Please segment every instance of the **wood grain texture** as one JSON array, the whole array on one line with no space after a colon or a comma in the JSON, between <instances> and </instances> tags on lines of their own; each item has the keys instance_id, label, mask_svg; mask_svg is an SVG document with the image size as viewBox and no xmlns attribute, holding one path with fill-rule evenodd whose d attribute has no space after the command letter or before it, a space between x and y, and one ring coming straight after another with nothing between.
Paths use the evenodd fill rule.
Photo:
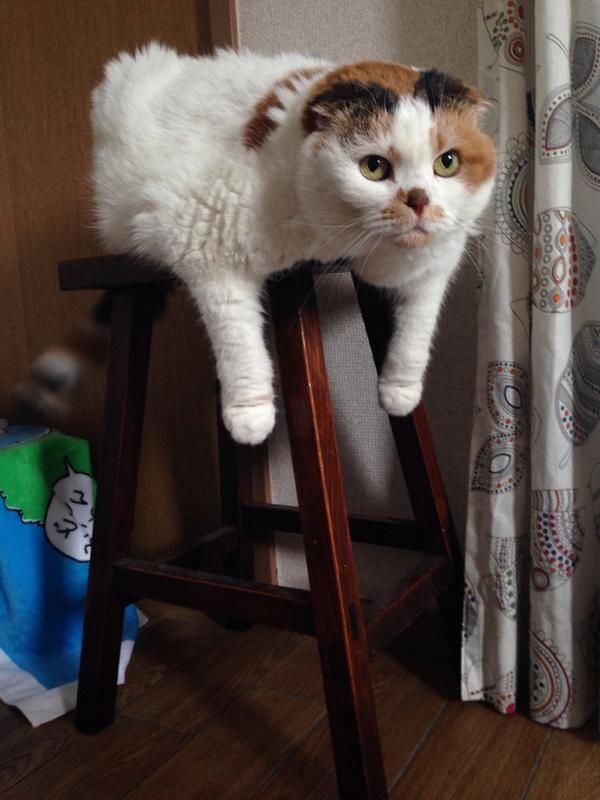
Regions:
<instances>
[{"instance_id":1,"label":"wood grain texture","mask_svg":"<svg viewBox=\"0 0 600 800\"><path fill-rule=\"evenodd\" d=\"M88 800L118 800L123 797L145 777L150 769L156 769L163 761L167 761L184 742L185 737L175 732L123 718L119 723L118 729L106 736L102 734L95 738L80 736L72 744L49 761L43 770L39 770L2 795L4 800L80 800L84 797Z\"/></svg>"},{"instance_id":2,"label":"wood grain texture","mask_svg":"<svg viewBox=\"0 0 600 800\"><path fill-rule=\"evenodd\" d=\"M125 603L114 586L113 571L115 562L130 555L131 551L148 370L153 323L156 309L162 298L162 287L151 286L139 288L123 288L112 292L111 342L107 376L102 446L94 524L94 535L88 582L80 666L76 717L79 730L88 733L96 733L112 721L116 702L116 683L120 654Z\"/></svg>"},{"instance_id":3,"label":"wood grain texture","mask_svg":"<svg viewBox=\"0 0 600 800\"><path fill-rule=\"evenodd\" d=\"M526 800L566 800L571 797L580 800L596 800L600 794L600 741L598 737L598 718L594 717L583 730L575 731L563 731L555 730L550 733L548 745L545 749L535 776L526 796Z\"/></svg>"},{"instance_id":4,"label":"wood grain texture","mask_svg":"<svg viewBox=\"0 0 600 800\"><path fill-rule=\"evenodd\" d=\"M139 697L149 691L164 679L170 676L193 658L198 659L202 653L209 650L220 639L227 636L225 629L219 624L203 614L146 600L137 604L150 620L140 631L136 640L133 666L128 670L126 683L117 688L117 710L124 710Z\"/></svg>"},{"instance_id":5,"label":"wood grain texture","mask_svg":"<svg viewBox=\"0 0 600 800\"><path fill-rule=\"evenodd\" d=\"M11 401L11 393L15 385L24 378L30 357L25 325L25 315L18 264L18 247L8 174L9 160L2 96L0 92L0 292L0 309L1 313L0 334L0 363L2 367L0 374L0 409L8 409Z\"/></svg>"},{"instance_id":6,"label":"wood grain texture","mask_svg":"<svg viewBox=\"0 0 600 800\"><path fill-rule=\"evenodd\" d=\"M243 635L229 632L198 612L142 601L151 623L138 636L125 687L119 687L120 709L115 725L92 739L77 733L70 715L33 729L16 710L0 705L0 794L3 800L45 800L49 798L116 800L131 796L156 800L150 786L178 800L230 797L257 800L337 800L333 787L333 764L320 684L319 659L314 639L279 632L255 626ZM556 800L597 797L599 741L595 722L582 731L550 731L524 718L500 716L486 707L447 700L452 682L439 615L429 612L401 636L391 652L376 659L372 671L386 770L395 798L493 800ZM132 719L149 709L145 725ZM189 734L176 731L170 726L182 724Z\"/></svg>"},{"instance_id":7,"label":"wood grain texture","mask_svg":"<svg viewBox=\"0 0 600 800\"><path fill-rule=\"evenodd\" d=\"M188 797L197 800L237 800L248 797L248 787L262 784L279 764L286 753L293 750L311 728L323 718L325 712L321 704L287 694L278 693L264 688L250 688L238 693L218 718L214 719L168 762L128 796L128 800L169 800L173 797ZM246 736L232 736L232 732L249 725L252 733Z\"/></svg>"},{"instance_id":8,"label":"wood grain texture","mask_svg":"<svg viewBox=\"0 0 600 800\"><path fill-rule=\"evenodd\" d=\"M261 624L309 634L314 632L313 614L310 594L303 590L260 583L251 580L206 572L136 559L126 559L119 562L115 567L113 584L117 592L129 598L146 597L204 611L212 615L229 617L243 622Z\"/></svg>"},{"instance_id":9,"label":"wood grain texture","mask_svg":"<svg viewBox=\"0 0 600 800\"><path fill-rule=\"evenodd\" d=\"M239 35L237 5L237 0L209 0L209 12L211 37L215 47L223 47L228 46L239 47Z\"/></svg>"},{"instance_id":10,"label":"wood grain texture","mask_svg":"<svg viewBox=\"0 0 600 800\"><path fill-rule=\"evenodd\" d=\"M231 702L240 686L256 683L280 660L286 657L297 646L298 638L291 634L255 626L246 634L230 634L214 640L210 647L200 650L182 664L178 664L150 691L142 694L127 706L127 715L140 720L162 725L186 733L194 733L209 719L217 714Z\"/></svg>"},{"instance_id":11,"label":"wood grain texture","mask_svg":"<svg viewBox=\"0 0 600 800\"><path fill-rule=\"evenodd\" d=\"M387 779L390 786L424 736L429 732L446 704L445 699L423 681L400 666L393 655L386 654L376 660L371 670ZM309 735L275 774L269 783L252 796L264 800L337 800L334 766L326 721L322 721ZM286 659L285 669L277 669L265 679L268 686L279 685L289 691L298 691L308 697L318 682L318 666L315 652L302 647L295 651L293 659ZM422 800L430 796L423 793Z\"/></svg>"},{"instance_id":12,"label":"wood grain texture","mask_svg":"<svg viewBox=\"0 0 600 800\"><path fill-rule=\"evenodd\" d=\"M37 730L30 727L20 716L17 711L8 707L2 707L4 712L0 721L0 796L5 797L5 792L27 777L67 748L77 735L71 718L58 720L50 725Z\"/></svg>"},{"instance_id":13,"label":"wood grain texture","mask_svg":"<svg viewBox=\"0 0 600 800\"><path fill-rule=\"evenodd\" d=\"M426 798L442 798L448 800L502 800L521 798L533 774L538 756L548 732L541 726L536 726L521 716L506 717L483 705L472 703L464 705L457 703L448 706L429 737L401 777L390 795L390 800L422 800Z\"/></svg>"},{"instance_id":14,"label":"wood grain texture","mask_svg":"<svg viewBox=\"0 0 600 800\"><path fill-rule=\"evenodd\" d=\"M190 54L209 50L208 0L108 0L104 2L60 0L0 0L0 217L0 417L8 414L8 396L15 382L25 376L32 359L53 342L68 334L89 311L97 296L93 293L59 293L55 265L61 260L99 253L93 230L89 183L91 135L88 119L91 89L101 79L103 63L124 49L133 49L154 38ZM188 302L180 294L172 300L166 317L156 327L136 530L138 551L149 555L184 542L201 527L214 527L218 517L213 370L206 339ZM102 416L103 372L97 371L81 391L74 414L65 429L90 439L97 449Z\"/></svg>"}]
</instances>

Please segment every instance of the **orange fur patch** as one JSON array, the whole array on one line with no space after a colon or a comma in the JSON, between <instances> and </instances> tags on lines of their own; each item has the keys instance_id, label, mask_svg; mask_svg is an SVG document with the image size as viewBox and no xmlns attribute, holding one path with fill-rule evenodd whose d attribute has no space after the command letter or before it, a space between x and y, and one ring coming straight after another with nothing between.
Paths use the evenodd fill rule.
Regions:
<instances>
[{"instance_id":1,"label":"orange fur patch","mask_svg":"<svg viewBox=\"0 0 600 800\"><path fill-rule=\"evenodd\" d=\"M391 204L381 211L381 218L385 220L392 220L401 219L406 216L407 220L410 218L408 205L406 205L407 193L401 189L397 191L397 192Z\"/></svg>"},{"instance_id":2,"label":"orange fur patch","mask_svg":"<svg viewBox=\"0 0 600 800\"><path fill-rule=\"evenodd\" d=\"M441 108L434 111L434 126L432 130L433 146L436 153L440 154L450 149L454 149L459 153L460 163L458 175L462 176L468 185L476 186L492 177L496 171L496 156L493 144L490 138L477 128L477 113L473 110L468 110Z\"/></svg>"},{"instance_id":3,"label":"orange fur patch","mask_svg":"<svg viewBox=\"0 0 600 800\"><path fill-rule=\"evenodd\" d=\"M392 164L401 161L401 152L397 149L395 145L392 144L388 146L387 155L389 160Z\"/></svg>"},{"instance_id":4,"label":"orange fur patch","mask_svg":"<svg viewBox=\"0 0 600 800\"><path fill-rule=\"evenodd\" d=\"M273 119L269 116L269 111L274 108L283 108L275 91L273 90L258 102L255 108L254 116L249 120L244 129L243 139L246 149L253 150L259 149L263 145L277 125Z\"/></svg>"},{"instance_id":5,"label":"orange fur patch","mask_svg":"<svg viewBox=\"0 0 600 800\"><path fill-rule=\"evenodd\" d=\"M424 221L429 221L434 222L441 221L445 217L445 213L442 207L438 205L431 205L431 204L425 208L423 212L422 217Z\"/></svg>"},{"instance_id":6,"label":"orange fur patch","mask_svg":"<svg viewBox=\"0 0 600 800\"><path fill-rule=\"evenodd\" d=\"M243 140L245 147L250 150L256 150L262 147L273 131L277 128L277 124L269 115L270 110L275 108L282 109L283 107L277 93L278 89L285 88L296 93L297 89L295 81L303 78L310 79L321 73L320 69L313 69L305 68L294 71L276 83L268 94L263 97L255 106L253 117L248 121L244 129Z\"/></svg>"}]
</instances>

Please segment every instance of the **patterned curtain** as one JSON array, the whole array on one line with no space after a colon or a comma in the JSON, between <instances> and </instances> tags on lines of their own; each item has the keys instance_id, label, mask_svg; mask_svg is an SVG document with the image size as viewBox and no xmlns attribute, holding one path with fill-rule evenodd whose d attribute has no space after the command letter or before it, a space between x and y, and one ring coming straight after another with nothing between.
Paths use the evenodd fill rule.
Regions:
<instances>
[{"instance_id":1,"label":"patterned curtain","mask_svg":"<svg viewBox=\"0 0 600 800\"><path fill-rule=\"evenodd\" d=\"M600 3L595 0L485 0L478 9L480 84L492 104L490 111L500 161L495 201L481 244L485 251L480 302L476 408L471 449L471 470L466 547L466 579L463 632L463 699L488 701L503 713L515 712L518 695L528 694L529 711L535 721L562 728L581 725L598 707L597 657L600 643L600 362L600 269L596 265L600 250Z\"/></svg>"}]
</instances>

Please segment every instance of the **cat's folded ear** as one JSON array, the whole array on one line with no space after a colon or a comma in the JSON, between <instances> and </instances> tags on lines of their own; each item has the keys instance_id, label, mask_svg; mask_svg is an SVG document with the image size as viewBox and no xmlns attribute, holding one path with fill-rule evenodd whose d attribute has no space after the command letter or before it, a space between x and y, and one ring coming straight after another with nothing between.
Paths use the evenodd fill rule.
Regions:
<instances>
[{"instance_id":1,"label":"cat's folded ear","mask_svg":"<svg viewBox=\"0 0 600 800\"><path fill-rule=\"evenodd\" d=\"M480 126L484 123L490 110L493 106L493 103L485 97L477 88L468 85L467 89L471 109L475 114L477 121Z\"/></svg>"},{"instance_id":2,"label":"cat's folded ear","mask_svg":"<svg viewBox=\"0 0 600 800\"><path fill-rule=\"evenodd\" d=\"M464 112L474 112L478 118L483 115L489 104L477 88L464 83L459 79L438 70L432 69L430 70L421 70L414 87L414 96L427 102L433 113L438 109L452 109Z\"/></svg>"},{"instance_id":3,"label":"cat's folded ear","mask_svg":"<svg viewBox=\"0 0 600 800\"><path fill-rule=\"evenodd\" d=\"M369 117L380 111L392 112L398 99L398 95L390 88L374 83L368 84L352 81L340 81L333 84L309 98L306 104L302 118L303 128L307 134L317 131L322 131L330 127L334 122L342 120L351 121Z\"/></svg>"}]
</instances>

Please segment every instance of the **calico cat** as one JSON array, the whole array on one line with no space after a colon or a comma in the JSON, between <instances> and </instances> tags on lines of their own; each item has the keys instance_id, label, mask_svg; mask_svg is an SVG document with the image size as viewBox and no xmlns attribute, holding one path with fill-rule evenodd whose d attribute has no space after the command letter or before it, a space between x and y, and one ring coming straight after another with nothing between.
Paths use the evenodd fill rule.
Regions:
<instances>
[{"instance_id":1,"label":"calico cat","mask_svg":"<svg viewBox=\"0 0 600 800\"><path fill-rule=\"evenodd\" d=\"M224 422L236 442L258 444L271 433L275 418L272 363L264 341L261 293L268 276L305 260L330 261L347 258L364 281L389 290L395 300L395 327L379 382L379 402L390 415L407 415L420 400L433 331L446 287L492 191L495 172L494 148L478 125L485 102L477 90L443 73L375 61L340 66L300 55L261 56L220 50L213 57L189 57L152 43L134 55L122 54L106 66L104 81L93 92L92 123L95 137L93 181L99 234L108 251L134 253L171 268L189 290L207 330L216 359Z\"/></svg>"}]
</instances>

